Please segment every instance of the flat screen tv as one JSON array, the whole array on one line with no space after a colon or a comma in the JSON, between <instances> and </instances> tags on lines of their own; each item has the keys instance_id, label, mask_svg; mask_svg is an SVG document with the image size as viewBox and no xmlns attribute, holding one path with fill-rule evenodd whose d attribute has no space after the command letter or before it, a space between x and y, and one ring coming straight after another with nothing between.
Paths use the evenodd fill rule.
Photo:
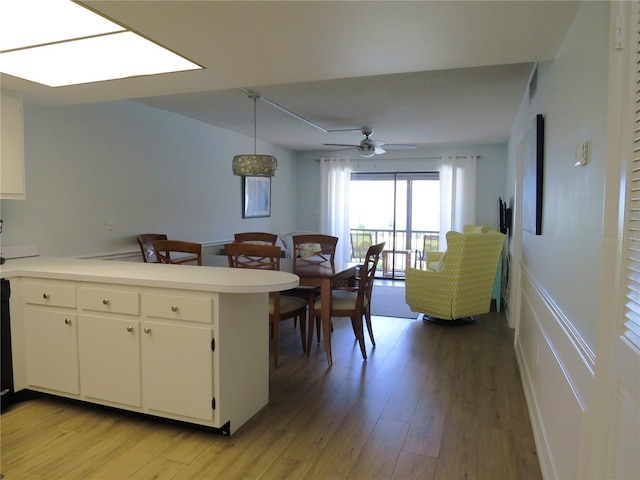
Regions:
<instances>
[{"instance_id":1,"label":"flat screen tv","mask_svg":"<svg viewBox=\"0 0 640 480\"><path fill-rule=\"evenodd\" d=\"M499 196L498 201L498 215L499 229L501 233L506 234L511 229L512 217L512 209L507 207L506 203Z\"/></svg>"}]
</instances>

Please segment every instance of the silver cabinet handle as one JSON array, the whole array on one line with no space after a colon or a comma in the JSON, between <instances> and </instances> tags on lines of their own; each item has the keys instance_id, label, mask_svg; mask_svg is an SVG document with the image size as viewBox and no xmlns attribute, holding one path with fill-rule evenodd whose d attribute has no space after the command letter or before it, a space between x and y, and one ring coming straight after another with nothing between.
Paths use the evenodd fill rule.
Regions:
<instances>
[{"instance_id":1,"label":"silver cabinet handle","mask_svg":"<svg viewBox=\"0 0 640 480\"><path fill-rule=\"evenodd\" d=\"M132 332L134 331L134 327L130 325L129 326L128 325L126 329L127 331L128 332Z\"/></svg>"},{"instance_id":2,"label":"silver cabinet handle","mask_svg":"<svg viewBox=\"0 0 640 480\"><path fill-rule=\"evenodd\" d=\"M109 305L110 301L110 300L106 298L102 300L103 305Z\"/></svg>"},{"instance_id":3,"label":"silver cabinet handle","mask_svg":"<svg viewBox=\"0 0 640 480\"><path fill-rule=\"evenodd\" d=\"M65 324L67 325L71 325L72 323L72 321L68 318L67 317L64 321Z\"/></svg>"},{"instance_id":4,"label":"silver cabinet handle","mask_svg":"<svg viewBox=\"0 0 640 480\"><path fill-rule=\"evenodd\" d=\"M177 312L178 310L178 306L176 305L172 305L170 308L172 312Z\"/></svg>"},{"instance_id":5,"label":"silver cabinet handle","mask_svg":"<svg viewBox=\"0 0 640 480\"><path fill-rule=\"evenodd\" d=\"M145 327L144 329L144 333L147 334L151 333L151 329L149 327Z\"/></svg>"}]
</instances>

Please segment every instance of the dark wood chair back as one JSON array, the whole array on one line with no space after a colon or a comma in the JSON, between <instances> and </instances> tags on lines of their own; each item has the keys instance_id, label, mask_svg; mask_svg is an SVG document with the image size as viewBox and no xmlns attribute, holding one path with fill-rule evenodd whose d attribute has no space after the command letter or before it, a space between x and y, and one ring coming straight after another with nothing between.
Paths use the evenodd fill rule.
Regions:
<instances>
[{"instance_id":1,"label":"dark wood chair back","mask_svg":"<svg viewBox=\"0 0 640 480\"><path fill-rule=\"evenodd\" d=\"M157 240L153 242L156 258L156 263L175 264L186 264L195 262L198 266L202 266L202 244L193 242L176 240Z\"/></svg>"},{"instance_id":2,"label":"dark wood chair back","mask_svg":"<svg viewBox=\"0 0 640 480\"><path fill-rule=\"evenodd\" d=\"M294 264L301 261L313 263L320 263L327 262L334 263L336 247L338 241L338 237L321 234L305 234L301 235L294 235L292 238L294 250Z\"/></svg>"},{"instance_id":3,"label":"dark wood chair back","mask_svg":"<svg viewBox=\"0 0 640 480\"><path fill-rule=\"evenodd\" d=\"M234 233L234 242L245 242L260 243L270 245L275 245L277 241L278 236L279 235L265 232L244 232L240 233Z\"/></svg>"},{"instance_id":4,"label":"dark wood chair back","mask_svg":"<svg viewBox=\"0 0 640 480\"><path fill-rule=\"evenodd\" d=\"M236 268L250 268L259 269L280 270L280 264L281 250L280 246L255 244L249 243L236 242L225 244L224 248L228 259L229 267Z\"/></svg>"},{"instance_id":5,"label":"dark wood chair back","mask_svg":"<svg viewBox=\"0 0 640 480\"><path fill-rule=\"evenodd\" d=\"M153 247L153 241L160 240L167 240L167 234L162 234L150 233L148 234L142 234L137 236L137 240L140 247L144 263L145 262L155 262L155 251Z\"/></svg>"}]
</instances>

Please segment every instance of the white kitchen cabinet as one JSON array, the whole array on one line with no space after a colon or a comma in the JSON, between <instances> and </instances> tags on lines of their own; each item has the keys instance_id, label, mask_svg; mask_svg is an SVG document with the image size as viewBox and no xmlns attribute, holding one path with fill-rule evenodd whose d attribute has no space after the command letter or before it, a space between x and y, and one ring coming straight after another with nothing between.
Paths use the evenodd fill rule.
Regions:
<instances>
[{"instance_id":1,"label":"white kitchen cabinet","mask_svg":"<svg viewBox=\"0 0 640 480\"><path fill-rule=\"evenodd\" d=\"M26 371L28 385L73 394L79 394L79 372L76 303L76 289L74 283L66 282L35 281L26 283L24 294L26 305L24 312L24 330L26 341Z\"/></svg>"},{"instance_id":2,"label":"white kitchen cabinet","mask_svg":"<svg viewBox=\"0 0 640 480\"><path fill-rule=\"evenodd\" d=\"M78 290L78 305L79 309L78 330L81 393L83 397L137 407L142 406L141 385L140 333L140 295L135 289L116 289L108 284L95 286L81 286Z\"/></svg>"},{"instance_id":3,"label":"white kitchen cabinet","mask_svg":"<svg viewBox=\"0 0 640 480\"><path fill-rule=\"evenodd\" d=\"M143 368L143 395L146 407L153 411L185 416L209 421L214 420L215 409L213 388L214 344L212 327L214 322L214 300L211 295L181 294L164 290L151 290L144 293L142 297L143 310L145 315L141 340Z\"/></svg>"},{"instance_id":4,"label":"white kitchen cabinet","mask_svg":"<svg viewBox=\"0 0 640 480\"><path fill-rule=\"evenodd\" d=\"M90 315L80 315L78 320L79 324L79 348L80 380L83 397L137 407L142 406L141 395L140 325L137 318L130 319L112 318Z\"/></svg>"},{"instance_id":5,"label":"white kitchen cabinet","mask_svg":"<svg viewBox=\"0 0 640 480\"><path fill-rule=\"evenodd\" d=\"M25 199L25 165L24 142L23 102L21 97L2 93L0 99L0 199Z\"/></svg>"},{"instance_id":6,"label":"white kitchen cabinet","mask_svg":"<svg viewBox=\"0 0 640 480\"><path fill-rule=\"evenodd\" d=\"M126 262L38 258L8 261L2 274L12 282L11 316L14 380L18 391L24 388L156 416L212 427L226 434L232 434L269 402L268 291L296 287L298 278L284 272L252 272L226 268L159 265Z\"/></svg>"},{"instance_id":7,"label":"white kitchen cabinet","mask_svg":"<svg viewBox=\"0 0 640 480\"><path fill-rule=\"evenodd\" d=\"M30 386L49 389L60 392L79 394L79 368L76 313L69 311L27 307L25 311L24 319L25 323L24 328L26 344L26 365L27 381Z\"/></svg>"},{"instance_id":8,"label":"white kitchen cabinet","mask_svg":"<svg viewBox=\"0 0 640 480\"><path fill-rule=\"evenodd\" d=\"M213 389L213 368L212 333L211 328L167 324L155 322L145 322L141 339L142 349L143 395L145 406L158 414L167 413L210 421L214 420Z\"/></svg>"}]
</instances>

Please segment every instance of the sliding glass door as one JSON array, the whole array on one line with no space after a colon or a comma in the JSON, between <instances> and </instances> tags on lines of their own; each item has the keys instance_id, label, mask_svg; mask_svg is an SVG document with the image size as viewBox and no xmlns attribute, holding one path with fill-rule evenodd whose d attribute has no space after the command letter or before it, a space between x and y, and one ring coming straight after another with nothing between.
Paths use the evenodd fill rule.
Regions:
<instances>
[{"instance_id":1,"label":"sliding glass door","mask_svg":"<svg viewBox=\"0 0 640 480\"><path fill-rule=\"evenodd\" d=\"M362 259L368 245L385 242L385 250L379 270L379 277L403 280L407 266L414 266L421 260L426 238L429 248L437 248L437 241L439 231L440 193L438 172L428 172L396 173L351 173L350 204L351 255L354 262ZM436 245L432 244L434 238Z\"/></svg>"}]
</instances>

